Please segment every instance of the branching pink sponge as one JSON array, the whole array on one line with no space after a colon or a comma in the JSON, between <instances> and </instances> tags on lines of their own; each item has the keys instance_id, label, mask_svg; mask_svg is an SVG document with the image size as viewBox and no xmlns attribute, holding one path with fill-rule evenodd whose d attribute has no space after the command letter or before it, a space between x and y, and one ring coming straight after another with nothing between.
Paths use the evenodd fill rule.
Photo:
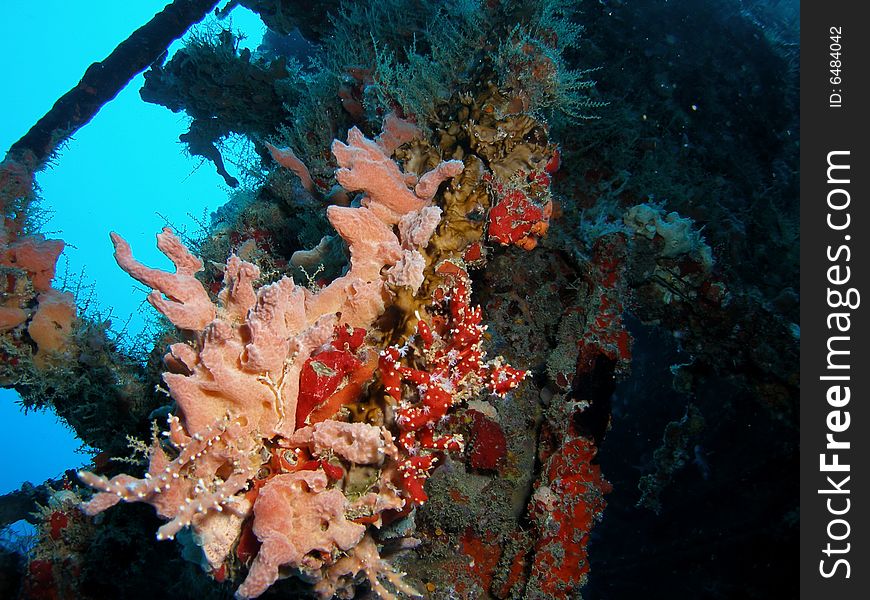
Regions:
<instances>
[{"instance_id":1,"label":"branching pink sponge","mask_svg":"<svg viewBox=\"0 0 870 600\"><path fill-rule=\"evenodd\" d=\"M168 228L158 235L158 247L176 265L174 274L150 268L134 260L130 247L118 234L112 234L117 263L130 275L153 290L147 300L179 328L189 332L188 342L173 344L164 358L168 371L162 376L176 407L164 433L151 441L148 471L142 479L123 474L108 478L88 472L79 473L82 481L98 491L83 509L92 516L121 501L150 503L167 522L158 530L158 539L170 539L189 527L209 569L222 574L250 560L248 575L236 594L240 599L259 596L289 568L304 572L325 598L362 572L382 598L392 597L378 577L404 593L413 593L380 558L366 527L380 527L383 511L402 511L419 500L406 486L409 462L400 454L389 428L337 420L329 399L317 407L308 406L297 431L297 407L301 382L319 381L318 377L300 378L303 369L330 369L316 358L345 351L348 365L369 377L378 362L375 349L361 340L386 308L396 287L419 288L425 263L421 252L440 221L441 210L431 204L439 183L463 170L461 161L444 162L419 178L405 173L388 157L394 145L415 134L415 127L394 122L381 143L367 139L355 128L348 133L348 145L337 141L332 147L339 165L337 178L349 191L362 190L367 194L360 207L329 206L327 218L348 245L351 259L348 272L316 292L296 285L290 277L256 288L260 269L234 255L228 259L216 304L195 275L203 266ZM340 483L351 466L373 465L379 473L362 495L347 498ZM335 395L360 389L357 372L350 372ZM303 390L307 399L319 397L310 390ZM260 543L251 548L252 534ZM346 343L352 333L357 342Z\"/></svg>"},{"instance_id":2,"label":"branching pink sponge","mask_svg":"<svg viewBox=\"0 0 870 600\"><path fill-rule=\"evenodd\" d=\"M336 172L336 178L343 187L351 191L362 190L367 194L361 203L376 213L380 219L390 224L396 224L402 215L419 210L430 204L441 182L459 174L464 169L462 161L454 160L443 162L418 179L412 174L402 173L399 167L384 151L381 145L364 137L358 128L354 127L348 132L347 145L335 139L332 150L340 167ZM415 185L414 192L409 188L409 184Z\"/></svg>"},{"instance_id":3,"label":"branching pink sponge","mask_svg":"<svg viewBox=\"0 0 870 600\"><path fill-rule=\"evenodd\" d=\"M148 267L134 260L129 244L115 232L110 234L115 250L115 258L120 267L138 281L155 290L148 297L149 303L181 329L197 331L202 329L215 318L215 309L206 292L194 275L203 269L203 263L188 251L181 242L169 229L165 228L157 237L158 248L172 261L176 268L176 273L172 274Z\"/></svg>"}]
</instances>

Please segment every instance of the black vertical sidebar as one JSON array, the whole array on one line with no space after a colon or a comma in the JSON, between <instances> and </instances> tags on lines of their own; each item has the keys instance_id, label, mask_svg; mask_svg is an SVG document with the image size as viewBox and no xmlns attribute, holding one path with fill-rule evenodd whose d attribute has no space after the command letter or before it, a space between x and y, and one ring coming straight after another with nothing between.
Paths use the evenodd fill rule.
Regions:
<instances>
[{"instance_id":1,"label":"black vertical sidebar","mask_svg":"<svg viewBox=\"0 0 870 600\"><path fill-rule=\"evenodd\" d=\"M870 337L867 314L870 309L870 185L870 162L868 148L870 99L867 82L870 72L870 20L858 13L866 12L866 3L843 0L807 0L801 3L801 116L801 533L801 597L840 600L866 598L870 587L870 495L867 490L870 477Z\"/></svg>"}]
</instances>

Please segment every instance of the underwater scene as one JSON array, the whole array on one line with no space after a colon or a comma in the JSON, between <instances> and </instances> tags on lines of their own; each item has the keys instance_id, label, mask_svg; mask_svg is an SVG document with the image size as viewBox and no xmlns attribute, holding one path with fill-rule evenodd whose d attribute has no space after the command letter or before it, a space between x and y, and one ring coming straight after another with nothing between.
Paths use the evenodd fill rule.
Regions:
<instances>
[{"instance_id":1,"label":"underwater scene","mask_svg":"<svg viewBox=\"0 0 870 600\"><path fill-rule=\"evenodd\" d=\"M324 0L170 0L140 3L59 2L12 8L3 38L20 40L8 51L48 58L0 68L6 86L0 176L0 431L6 439L0 451L0 598L19 599L638 599L776 599L798 597L799 195L799 6L797 0ZM30 112L16 112L13 95L53 79L75 55L62 86L37 95ZM112 41L103 48L81 33L90 23Z\"/></svg>"}]
</instances>

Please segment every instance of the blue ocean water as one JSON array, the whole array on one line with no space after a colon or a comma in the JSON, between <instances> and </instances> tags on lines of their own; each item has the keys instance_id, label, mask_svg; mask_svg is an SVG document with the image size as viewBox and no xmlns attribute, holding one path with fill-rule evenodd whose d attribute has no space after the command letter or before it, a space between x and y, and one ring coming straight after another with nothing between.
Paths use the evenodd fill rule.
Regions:
<instances>
[{"instance_id":1,"label":"blue ocean water","mask_svg":"<svg viewBox=\"0 0 870 600\"><path fill-rule=\"evenodd\" d=\"M140 74L62 149L54 167L37 175L48 220L43 229L49 237L62 238L68 245L59 262L57 280L70 289L83 288L80 296L93 298L92 310L111 317L114 328L127 330L130 340L145 326L144 290L118 268L113 259L109 231L118 231L132 244L138 257L149 265L167 267L169 261L155 249L154 236L168 222L179 228L196 228L195 220L221 205L227 196L223 181L203 160L186 156L176 138L186 130L186 119L159 106L142 102L138 95L144 79ZM160 0L123 3L104 0L83 4L57 0L38 3L15 3L4 7L0 27L0 53L16 59L3 62L2 80L15 83L15 93L0 93L0 147L6 149L28 130L60 96L75 85L90 64L106 57L117 45L167 4ZM37 484L87 462L90 455L52 412L24 414L16 403L17 396L12 390L0 389L0 495L18 488L25 480ZM262 36L263 24L254 14L240 8L233 13L233 26L249 35L247 42L256 46Z\"/></svg>"}]
</instances>

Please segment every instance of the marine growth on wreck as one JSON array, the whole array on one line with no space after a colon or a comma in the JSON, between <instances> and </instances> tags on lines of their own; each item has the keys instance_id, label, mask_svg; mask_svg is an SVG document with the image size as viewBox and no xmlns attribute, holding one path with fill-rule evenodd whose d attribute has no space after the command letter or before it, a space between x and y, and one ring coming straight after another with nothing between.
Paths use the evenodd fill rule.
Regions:
<instances>
[{"instance_id":1,"label":"marine growth on wreck","mask_svg":"<svg viewBox=\"0 0 870 600\"><path fill-rule=\"evenodd\" d=\"M795 117L797 81L790 15L750 2L595 3L554 0L323 2L314 9L294 0L175 1L88 76L88 98L77 88L9 151L0 168L0 385L17 390L25 407L53 409L94 452L91 463L60 478L0 498L5 525L24 517L38 527L29 549L4 549L5 598L470 598L789 597L797 535L797 237ZM125 238L126 222L100 224L119 268L145 288L157 323L146 348L126 345L54 278L64 243L33 226L37 207L56 200L38 197L38 174L52 160L63 170L62 140L87 122L82 106L112 98L100 73L134 74L146 68L142 99L185 115L190 127L180 138L190 155L202 158L231 195L199 236L168 226L156 234L156 245L175 267L167 271L144 264ZM227 18L240 9L258 13L268 30L257 50L243 49ZM244 163L230 159L230 141L242 138L253 150ZM187 31L183 48L167 56L166 45Z\"/></svg>"}]
</instances>

